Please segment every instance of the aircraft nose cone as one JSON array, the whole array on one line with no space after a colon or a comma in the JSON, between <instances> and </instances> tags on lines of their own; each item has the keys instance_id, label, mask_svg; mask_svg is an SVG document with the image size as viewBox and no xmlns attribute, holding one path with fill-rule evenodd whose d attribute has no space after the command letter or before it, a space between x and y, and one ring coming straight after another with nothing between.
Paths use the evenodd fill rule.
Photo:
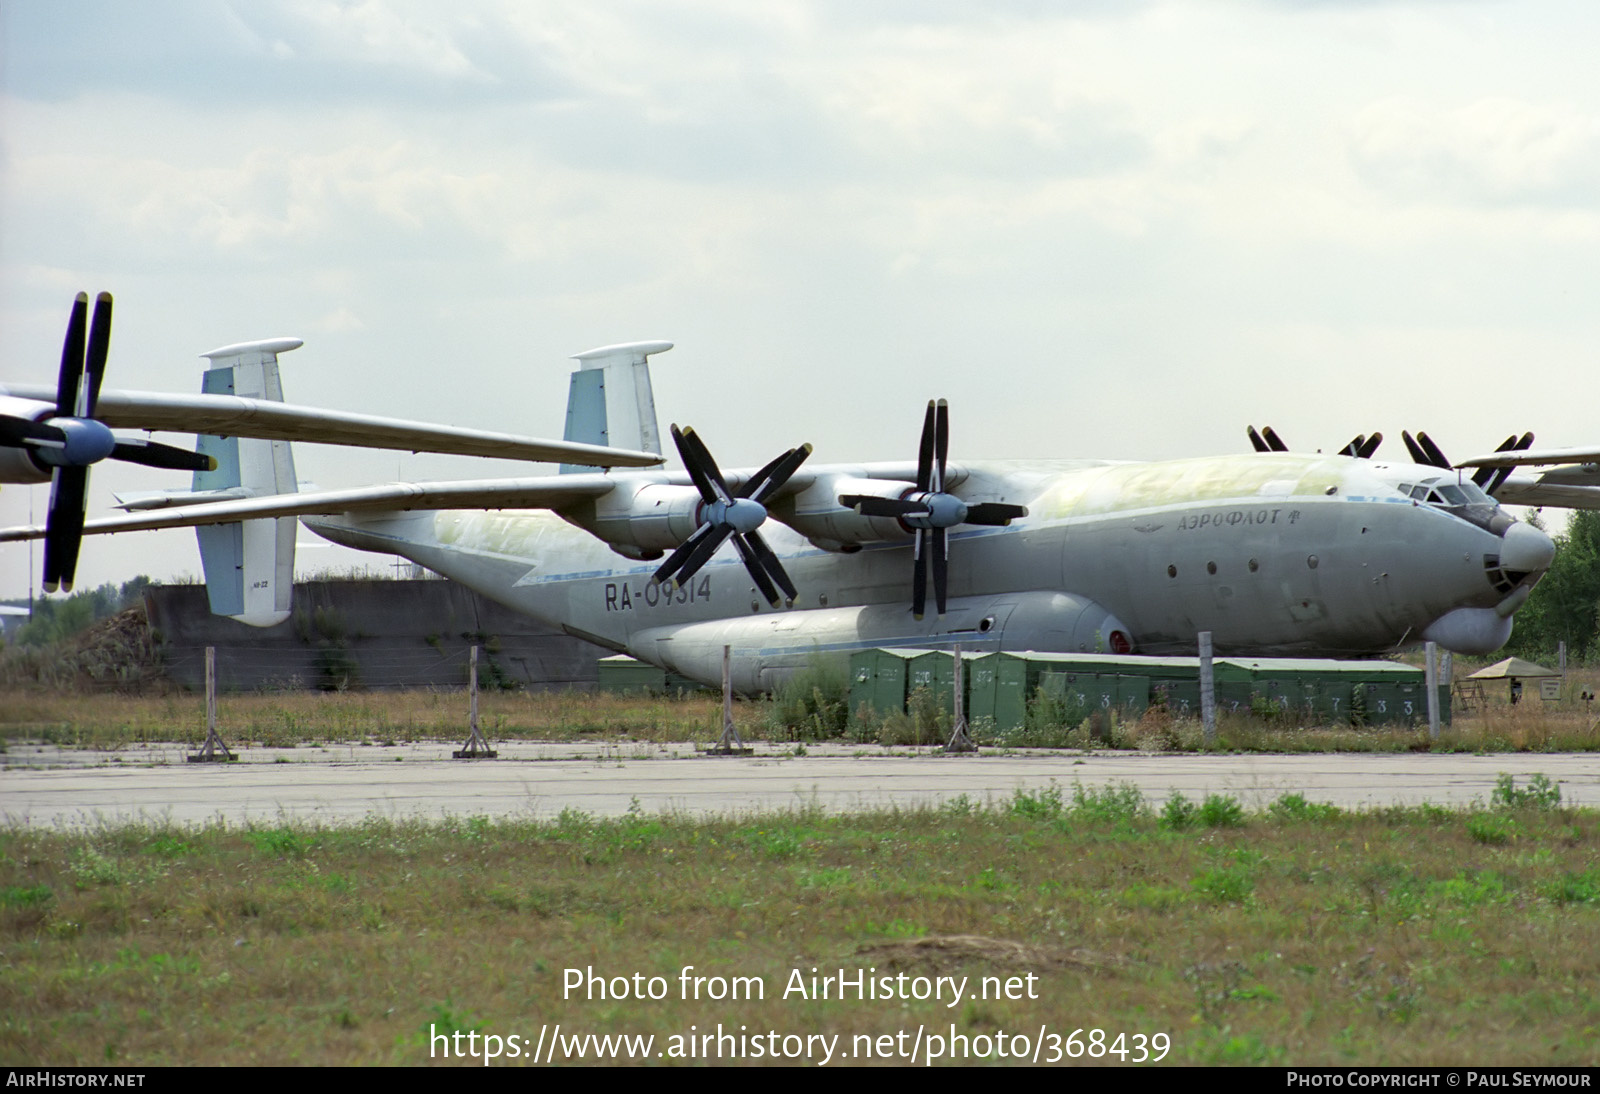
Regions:
<instances>
[{"instance_id":1,"label":"aircraft nose cone","mask_svg":"<svg viewBox=\"0 0 1600 1094\"><path fill-rule=\"evenodd\" d=\"M1504 570L1526 573L1541 573L1549 569L1554 557L1555 549L1553 541L1543 532L1528 524L1519 522L1510 526L1505 533L1501 550L1501 565Z\"/></svg>"}]
</instances>

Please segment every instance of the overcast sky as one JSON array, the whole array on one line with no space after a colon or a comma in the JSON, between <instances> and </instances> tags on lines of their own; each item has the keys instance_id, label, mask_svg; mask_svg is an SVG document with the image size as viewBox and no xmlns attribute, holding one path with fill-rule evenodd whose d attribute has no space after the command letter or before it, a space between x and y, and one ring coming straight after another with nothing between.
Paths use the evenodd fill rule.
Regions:
<instances>
[{"instance_id":1,"label":"overcast sky","mask_svg":"<svg viewBox=\"0 0 1600 1094\"><path fill-rule=\"evenodd\" d=\"M950 399L954 457L1177 457L1247 450L1246 424L1273 424L1294 447L1332 449L1376 428L1401 458L1400 429L1426 429L1457 459L1528 428L1553 447L1600 441L1600 79L1600 4L1519 0L885 3L603 2L406 3L0 0L0 378L53 384L72 294L109 289L117 298L108 387L197 391L202 351L245 339L297 334L307 345L281 360L290 401L559 437L572 353L621 340L675 340L654 367L660 421L695 425L724 466L758 465L789 445L812 441L815 461L913 458L925 400ZM300 478L325 486L528 472L526 465L298 446ZM200 571L192 531L86 540L78 584ZM103 464L92 473L91 516L108 510L111 490L182 485L182 474ZM0 490L0 525L41 518L49 486ZM26 594L28 546L0 546L0 597ZM362 556L332 549L302 551L301 570Z\"/></svg>"}]
</instances>

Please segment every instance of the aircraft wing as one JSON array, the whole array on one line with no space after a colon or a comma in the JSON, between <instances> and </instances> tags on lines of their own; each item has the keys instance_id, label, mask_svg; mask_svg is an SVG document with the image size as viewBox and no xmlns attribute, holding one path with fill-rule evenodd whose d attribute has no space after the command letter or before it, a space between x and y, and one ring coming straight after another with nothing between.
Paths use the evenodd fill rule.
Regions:
<instances>
[{"instance_id":1,"label":"aircraft wing","mask_svg":"<svg viewBox=\"0 0 1600 1094\"><path fill-rule=\"evenodd\" d=\"M1536 449L1500 452L1475 457L1459 462L1456 467L1488 467L1493 468L1532 465L1571 464L1600 465L1600 445L1560 449Z\"/></svg>"},{"instance_id":2,"label":"aircraft wing","mask_svg":"<svg viewBox=\"0 0 1600 1094\"><path fill-rule=\"evenodd\" d=\"M1600 467L1589 470L1586 481L1579 481L1583 468L1558 467L1550 471L1537 475L1514 473L1495 491L1494 497L1499 503L1522 506L1600 510Z\"/></svg>"},{"instance_id":3,"label":"aircraft wing","mask_svg":"<svg viewBox=\"0 0 1600 1094\"><path fill-rule=\"evenodd\" d=\"M84 534L96 534L232 523L245 520L292 516L439 509L557 509L583 499L603 495L618 484L614 477L597 473L528 478L426 483L397 483L305 493L284 494L164 508L86 521ZM44 525L0 529L0 542L43 538Z\"/></svg>"},{"instance_id":4,"label":"aircraft wing","mask_svg":"<svg viewBox=\"0 0 1600 1094\"><path fill-rule=\"evenodd\" d=\"M111 427L466 455L604 467L648 467L663 463L660 454L373 416L229 395L164 393L104 390L99 397L95 417ZM56 395L52 388L29 385L2 385L0 394L55 405Z\"/></svg>"}]
</instances>

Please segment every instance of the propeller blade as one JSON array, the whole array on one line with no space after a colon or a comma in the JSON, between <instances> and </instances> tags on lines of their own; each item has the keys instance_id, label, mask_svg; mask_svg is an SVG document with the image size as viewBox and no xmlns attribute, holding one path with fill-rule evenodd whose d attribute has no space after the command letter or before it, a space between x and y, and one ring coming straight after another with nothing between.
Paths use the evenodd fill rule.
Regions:
<instances>
[{"instance_id":1,"label":"propeller blade","mask_svg":"<svg viewBox=\"0 0 1600 1094\"><path fill-rule=\"evenodd\" d=\"M712 532L712 526L708 524L701 524L679 545L657 569L652 576L652 580L658 583L665 584L683 567L701 540Z\"/></svg>"},{"instance_id":2,"label":"propeller blade","mask_svg":"<svg viewBox=\"0 0 1600 1094\"><path fill-rule=\"evenodd\" d=\"M45 592L71 591L86 514L88 469L84 467L58 467L54 471L50 503L47 518L43 570Z\"/></svg>"},{"instance_id":3,"label":"propeller blade","mask_svg":"<svg viewBox=\"0 0 1600 1094\"><path fill-rule=\"evenodd\" d=\"M79 416L77 404L79 390L84 369L88 296L82 291L76 297L70 316L64 343L58 380L57 415L61 417Z\"/></svg>"},{"instance_id":4,"label":"propeller blade","mask_svg":"<svg viewBox=\"0 0 1600 1094\"><path fill-rule=\"evenodd\" d=\"M1383 440L1383 433L1376 432L1359 446L1357 454L1360 458L1369 459L1374 455Z\"/></svg>"},{"instance_id":5,"label":"propeller blade","mask_svg":"<svg viewBox=\"0 0 1600 1094\"><path fill-rule=\"evenodd\" d=\"M1490 485L1483 487L1487 493L1494 495L1514 471L1515 467L1507 467L1498 470ZM1534 440L1534 435L1530 432L1526 432L1507 450L1512 451L1525 451L1530 448Z\"/></svg>"},{"instance_id":6,"label":"propeller blade","mask_svg":"<svg viewBox=\"0 0 1600 1094\"><path fill-rule=\"evenodd\" d=\"M1027 507L1003 503L979 503L968 506L966 519L964 523L976 525L995 526L1005 526L1013 519L1018 519L1028 515Z\"/></svg>"},{"instance_id":7,"label":"propeller blade","mask_svg":"<svg viewBox=\"0 0 1600 1094\"><path fill-rule=\"evenodd\" d=\"M735 535L733 528L702 525L709 530L690 550L685 557L677 573L672 579L671 584L679 588L687 585L698 572L717 552L729 537Z\"/></svg>"},{"instance_id":8,"label":"propeller blade","mask_svg":"<svg viewBox=\"0 0 1600 1094\"><path fill-rule=\"evenodd\" d=\"M926 568L923 556L925 540L927 529L919 528L915 531L913 578L913 615L918 622L924 618L926 602L927 582Z\"/></svg>"},{"instance_id":9,"label":"propeller blade","mask_svg":"<svg viewBox=\"0 0 1600 1094\"><path fill-rule=\"evenodd\" d=\"M20 417L6 415L0 417L0 446L11 447L65 447L66 434L57 427Z\"/></svg>"},{"instance_id":10,"label":"propeller blade","mask_svg":"<svg viewBox=\"0 0 1600 1094\"><path fill-rule=\"evenodd\" d=\"M1357 457L1366 436L1358 434L1354 439L1336 453L1338 455L1352 457Z\"/></svg>"},{"instance_id":11,"label":"propeller blade","mask_svg":"<svg viewBox=\"0 0 1600 1094\"><path fill-rule=\"evenodd\" d=\"M931 559L937 614L942 617L946 614L948 577L948 545L947 530L941 527L932 528L932 544Z\"/></svg>"},{"instance_id":12,"label":"propeller blade","mask_svg":"<svg viewBox=\"0 0 1600 1094\"><path fill-rule=\"evenodd\" d=\"M1247 426L1247 433L1255 451L1259 453L1264 453L1271 450L1265 441L1252 425Z\"/></svg>"},{"instance_id":13,"label":"propeller blade","mask_svg":"<svg viewBox=\"0 0 1600 1094\"><path fill-rule=\"evenodd\" d=\"M675 424L670 427L673 438L692 480L707 504L719 501L731 501L731 495L722 479L714 461L692 427L681 430Z\"/></svg>"},{"instance_id":14,"label":"propeller blade","mask_svg":"<svg viewBox=\"0 0 1600 1094\"><path fill-rule=\"evenodd\" d=\"M921 492L928 492L931 488L935 442L935 427L936 405L934 401L929 400L919 446L917 489Z\"/></svg>"},{"instance_id":15,"label":"propeller blade","mask_svg":"<svg viewBox=\"0 0 1600 1094\"><path fill-rule=\"evenodd\" d=\"M1448 470L1454 468L1439 448L1424 431L1419 431L1416 438L1419 445L1429 458L1428 462L1437 467Z\"/></svg>"},{"instance_id":16,"label":"propeller blade","mask_svg":"<svg viewBox=\"0 0 1600 1094\"><path fill-rule=\"evenodd\" d=\"M1490 468L1480 468L1472 475L1472 481L1478 486L1487 490L1488 484L1496 478L1496 469ZM1501 452L1513 449L1517 442L1517 435L1513 434L1507 437L1494 451Z\"/></svg>"},{"instance_id":17,"label":"propeller blade","mask_svg":"<svg viewBox=\"0 0 1600 1094\"><path fill-rule=\"evenodd\" d=\"M949 440L948 407L946 400L939 399L936 406L935 461L935 470L936 478L931 490L936 493L943 493L946 476L947 457Z\"/></svg>"},{"instance_id":18,"label":"propeller blade","mask_svg":"<svg viewBox=\"0 0 1600 1094\"><path fill-rule=\"evenodd\" d=\"M843 495L838 498L840 504L854 509L865 516L874 517L902 518L909 517L927 517L932 513L924 502L884 498L868 495Z\"/></svg>"},{"instance_id":19,"label":"propeller blade","mask_svg":"<svg viewBox=\"0 0 1600 1094\"><path fill-rule=\"evenodd\" d=\"M79 417L94 417L106 367L111 329L112 297L108 292L101 292L97 296L88 338L87 355L84 368L87 387L83 400L83 410Z\"/></svg>"},{"instance_id":20,"label":"propeller blade","mask_svg":"<svg viewBox=\"0 0 1600 1094\"><path fill-rule=\"evenodd\" d=\"M1420 465L1425 465L1429 462L1426 455L1409 432L1402 430L1402 437L1413 463Z\"/></svg>"},{"instance_id":21,"label":"propeller blade","mask_svg":"<svg viewBox=\"0 0 1600 1094\"><path fill-rule=\"evenodd\" d=\"M757 477L746 484L744 496L764 504L781 488L813 452L812 444L806 443L773 461ZM755 483L755 490L750 490Z\"/></svg>"},{"instance_id":22,"label":"propeller blade","mask_svg":"<svg viewBox=\"0 0 1600 1094\"><path fill-rule=\"evenodd\" d=\"M733 540L748 572L766 601L774 608L782 605L777 591L752 547L744 534L733 534Z\"/></svg>"},{"instance_id":23,"label":"propeller blade","mask_svg":"<svg viewBox=\"0 0 1600 1094\"><path fill-rule=\"evenodd\" d=\"M774 458L748 479L738 491L737 496L743 498L753 498L757 490L763 487L785 459L792 455L795 449L791 449Z\"/></svg>"},{"instance_id":24,"label":"propeller blade","mask_svg":"<svg viewBox=\"0 0 1600 1094\"><path fill-rule=\"evenodd\" d=\"M177 447L140 438L118 440L110 458L150 467L201 472L215 470L217 465L215 458L198 452L193 452Z\"/></svg>"},{"instance_id":25,"label":"propeller blade","mask_svg":"<svg viewBox=\"0 0 1600 1094\"><path fill-rule=\"evenodd\" d=\"M1262 434L1266 442L1270 447L1272 451L1279 452L1284 452L1288 451L1287 446L1270 426L1263 427Z\"/></svg>"},{"instance_id":26,"label":"propeller blade","mask_svg":"<svg viewBox=\"0 0 1600 1094\"><path fill-rule=\"evenodd\" d=\"M785 606L792 606L797 598L798 594L780 561L758 532L750 532L743 535L762 566L785 595Z\"/></svg>"}]
</instances>

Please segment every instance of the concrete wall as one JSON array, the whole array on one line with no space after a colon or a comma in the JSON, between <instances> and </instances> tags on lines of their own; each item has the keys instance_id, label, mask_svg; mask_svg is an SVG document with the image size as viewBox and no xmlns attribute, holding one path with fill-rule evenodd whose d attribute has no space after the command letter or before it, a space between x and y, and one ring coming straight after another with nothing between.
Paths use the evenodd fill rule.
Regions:
<instances>
[{"instance_id":1,"label":"concrete wall","mask_svg":"<svg viewBox=\"0 0 1600 1094\"><path fill-rule=\"evenodd\" d=\"M470 645L480 644L480 678L490 682L499 679L530 688L595 687L598 659L612 652L563 634L486 599L451 581L435 580L402 581L333 581L295 584L293 617L274 628L253 628L210 613L204 586L154 586L145 594L150 625L168 677L187 686L203 688L205 647L216 646L219 686L230 691L290 687L327 688L342 686L384 688L465 685Z\"/></svg>"}]
</instances>

